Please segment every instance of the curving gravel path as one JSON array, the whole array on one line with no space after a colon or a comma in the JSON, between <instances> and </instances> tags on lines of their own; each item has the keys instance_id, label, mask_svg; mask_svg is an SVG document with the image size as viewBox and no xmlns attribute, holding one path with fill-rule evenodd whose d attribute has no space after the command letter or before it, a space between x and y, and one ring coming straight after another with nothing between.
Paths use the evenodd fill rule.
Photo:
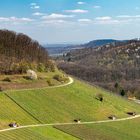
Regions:
<instances>
[{"instance_id":1,"label":"curving gravel path","mask_svg":"<svg viewBox=\"0 0 140 140\"><path fill-rule=\"evenodd\" d=\"M110 120L96 121L86 122L76 123L72 122L74 123L59 123L45 124L30 125L29 125L17 127L18 128L11 128L0 130L0 132L10 131L20 129L26 128L41 127L50 126L54 126L69 125L76 125L91 124L97 124L111 122L118 122L127 120L131 120L137 118L139 118L140 116L140 115L137 115L135 116L124 118L114 120Z\"/></svg>"}]
</instances>

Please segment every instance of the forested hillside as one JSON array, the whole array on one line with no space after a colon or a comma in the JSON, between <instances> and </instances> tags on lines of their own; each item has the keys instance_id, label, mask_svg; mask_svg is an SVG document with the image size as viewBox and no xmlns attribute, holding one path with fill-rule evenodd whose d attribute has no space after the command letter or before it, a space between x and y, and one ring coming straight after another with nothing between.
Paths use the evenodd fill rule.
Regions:
<instances>
[{"instance_id":1,"label":"forested hillside","mask_svg":"<svg viewBox=\"0 0 140 140\"><path fill-rule=\"evenodd\" d=\"M6 30L0 30L0 73L4 73L8 74L13 73L24 73L28 68L37 69L42 69L46 70L52 68L52 62L50 61L49 60L48 54L45 48L42 47L38 42L31 39L31 38L24 34Z\"/></svg>"},{"instance_id":2,"label":"forested hillside","mask_svg":"<svg viewBox=\"0 0 140 140\"><path fill-rule=\"evenodd\" d=\"M82 79L86 80L90 82L93 82L99 85L112 90L117 91L117 89L115 89L115 83L121 90L124 88L126 92L130 92L135 95L140 96L140 90L138 85L140 84L140 41L138 40L132 40L124 42L121 43L109 44L95 48L90 48L92 47L76 50L74 50L66 54L63 58L64 62L59 63L59 67L66 71L68 73L76 76Z\"/></svg>"}]
</instances>

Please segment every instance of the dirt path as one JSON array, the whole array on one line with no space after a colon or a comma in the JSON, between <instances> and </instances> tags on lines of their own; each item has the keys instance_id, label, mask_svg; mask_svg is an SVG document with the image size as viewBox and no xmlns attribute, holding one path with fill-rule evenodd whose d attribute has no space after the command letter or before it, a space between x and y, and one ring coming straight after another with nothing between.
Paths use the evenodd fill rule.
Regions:
<instances>
[{"instance_id":1,"label":"dirt path","mask_svg":"<svg viewBox=\"0 0 140 140\"><path fill-rule=\"evenodd\" d=\"M91 124L98 124L103 123L114 122L118 122L127 120L131 120L137 118L139 118L140 116L140 115L137 115L135 116L124 118L114 120L110 120L96 121L86 122L76 123L72 122L74 123L59 123L45 124L30 125L29 125L17 127L18 128L11 128L0 130L0 132L4 132L9 131L20 129L27 128L42 127L49 126L54 126L69 125L76 125Z\"/></svg>"}]
</instances>

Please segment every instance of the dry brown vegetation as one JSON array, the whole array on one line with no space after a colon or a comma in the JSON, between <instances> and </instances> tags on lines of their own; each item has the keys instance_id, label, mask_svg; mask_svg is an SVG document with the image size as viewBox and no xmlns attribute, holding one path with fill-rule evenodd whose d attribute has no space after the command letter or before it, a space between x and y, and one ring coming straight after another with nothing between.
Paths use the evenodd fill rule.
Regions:
<instances>
[{"instance_id":1,"label":"dry brown vegetation","mask_svg":"<svg viewBox=\"0 0 140 140\"><path fill-rule=\"evenodd\" d=\"M132 40L130 41L125 42L121 43L118 43L108 44L101 47L93 48L87 48L75 50L73 50L65 55L64 56L63 58L64 62L61 61L58 65L61 68L68 73L90 82L95 83L102 86L106 88L115 90L114 86L117 81L121 87L121 91L123 87L124 88L126 92L130 92L137 95L138 98L140 94L140 90L138 85L140 84L139 80L140 78L140 41L136 40ZM129 86L130 84L131 82L131 86Z\"/></svg>"}]
</instances>

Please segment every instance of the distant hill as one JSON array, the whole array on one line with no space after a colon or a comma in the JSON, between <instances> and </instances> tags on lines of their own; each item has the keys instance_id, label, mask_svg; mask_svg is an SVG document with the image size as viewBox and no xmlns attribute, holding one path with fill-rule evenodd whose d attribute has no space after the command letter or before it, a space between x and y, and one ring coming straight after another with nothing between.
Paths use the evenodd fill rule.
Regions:
<instances>
[{"instance_id":1,"label":"distant hill","mask_svg":"<svg viewBox=\"0 0 140 140\"><path fill-rule=\"evenodd\" d=\"M70 50L83 48L88 47L95 47L104 45L112 43L123 42L119 40L107 39L102 39L100 40L95 40L88 42L90 43L80 44L50 44L42 45L46 48L47 48L48 51L51 56L57 56L62 55L70 51Z\"/></svg>"},{"instance_id":2,"label":"distant hill","mask_svg":"<svg viewBox=\"0 0 140 140\"><path fill-rule=\"evenodd\" d=\"M63 55L61 54L66 53L71 50L70 49L68 46L71 46L71 44L45 44L47 45L43 45L47 50L50 56Z\"/></svg>"},{"instance_id":3,"label":"distant hill","mask_svg":"<svg viewBox=\"0 0 140 140\"><path fill-rule=\"evenodd\" d=\"M112 43L122 42L120 40L108 39L99 39L101 40L96 40L90 41L90 42L83 45L83 46L88 47L94 47L101 46Z\"/></svg>"},{"instance_id":4,"label":"distant hill","mask_svg":"<svg viewBox=\"0 0 140 140\"><path fill-rule=\"evenodd\" d=\"M73 50L66 54L63 58L64 62L59 63L59 67L66 71L68 73L78 77L87 81L96 83L99 85L109 89L114 90L114 84L117 82L121 84L121 86L124 86L126 91L131 91L135 95L139 96L140 99L140 89L138 85L140 84L140 41L138 40L129 40L129 41L113 43L94 48L92 47L87 47L82 49L74 50Z\"/></svg>"},{"instance_id":5,"label":"distant hill","mask_svg":"<svg viewBox=\"0 0 140 140\"><path fill-rule=\"evenodd\" d=\"M62 55L70 51L71 50L79 48L78 47L78 46L70 44L46 44L48 45L43 45L47 50L50 56L57 56Z\"/></svg>"}]
</instances>

